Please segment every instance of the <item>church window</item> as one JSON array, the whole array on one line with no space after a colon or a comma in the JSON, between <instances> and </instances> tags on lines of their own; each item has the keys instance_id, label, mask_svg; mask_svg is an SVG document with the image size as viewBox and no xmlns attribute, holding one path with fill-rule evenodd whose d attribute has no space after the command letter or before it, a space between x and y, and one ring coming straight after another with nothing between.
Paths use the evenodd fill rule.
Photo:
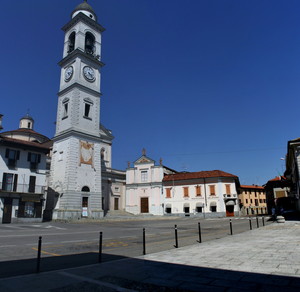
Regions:
<instances>
[{"instance_id":1,"label":"church window","mask_svg":"<svg viewBox=\"0 0 300 292\"><path fill-rule=\"evenodd\" d=\"M90 110L90 104L87 104L86 102L84 112L84 117L85 117L89 118Z\"/></svg>"},{"instance_id":2,"label":"church window","mask_svg":"<svg viewBox=\"0 0 300 292\"><path fill-rule=\"evenodd\" d=\"M86 53L91 54L93 55L95 51L95 38L93 34L89 32L87 32L85 38L85 51Z\"/></svg>"},{"instance_id":3,"label":"church window","mask_svg":"<svg viewBox=\"0 0 300 292\"><path fill-rule=\"evenodd\" d=\"M83 186L81 191L84 192L90 192L90 190L88 186L84 186L84 188Z\"/></svg>"},{"instance_id":4,"label":"church window","mask_svg":"<svg viewBox=\"0 0 300 292\"><path fill-rule=\"evenodd\" d=\"M65 98L62 103L63 103L63 115L62 119L66 119L68 116L68 109L69 99L67 98Z\"/></svg>"},{"instance_id":5,"label":"church window","mask_svg":"<svg viewBox=\"0 0 300 292\"><path fill-rule=\"evenodd\" d=\"M72 32L69 37L68 46L68 53L70 53L74 50L75 46L75 32Z\"/></svg>"},{"instance_id":6,"label":"church window","mask_svg":"<svg viewBox=\"0 0 300 292\"><path fill-rule=\"evenodd\" d=\"M91 107L93 104L93 103L89 98L85 98L87 99L84 99L84 118L90 119L91 121Z\"/></svg>"},{"instance_id":7,"label":"church window","mask_svg":"<svg viewBox=\"0 0 300 292\"><path fill-rule=\"evenodd\" d=\"M142 170L141 173L141 181L143 182L147 182L148 180L148 171L146 170Z\"/></svg>"},{"instance_id":8,"label":"church window","mask_svg":"<svg viewBox=\"0 0 300 292\"><path fill-rule=\"evenodd\" d=\"M101 160L104 160L104 156L105 150L103 147L101 150Z\"/></svg>"}]
</instances>

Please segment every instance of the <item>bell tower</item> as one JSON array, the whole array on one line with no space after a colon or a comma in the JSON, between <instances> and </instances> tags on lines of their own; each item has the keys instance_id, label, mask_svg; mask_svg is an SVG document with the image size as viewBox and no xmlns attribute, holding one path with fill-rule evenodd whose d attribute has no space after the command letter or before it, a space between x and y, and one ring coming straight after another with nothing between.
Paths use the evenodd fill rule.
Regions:
<instances>
[{"instance_id":1,"label":"bell tower","mask_svg":"<svg viewBox=\"0 0 300 292\"><path fill-rule=\"evenodd\" d=\"M90 5L85 1L77 6L71 14L71 19L62 29L65 34L62 60L58 63L61 68L60 87L59 86L56 126L51 164L48 195L46 208L49 212L52 207L52 219L61 219L87 217L96 218L103 216L102 205L101 177L100 116L100 85L101 69L104 64L101 61L101 35L104 29L97 21L97 16Z\"/></svg>"}]
</instances>

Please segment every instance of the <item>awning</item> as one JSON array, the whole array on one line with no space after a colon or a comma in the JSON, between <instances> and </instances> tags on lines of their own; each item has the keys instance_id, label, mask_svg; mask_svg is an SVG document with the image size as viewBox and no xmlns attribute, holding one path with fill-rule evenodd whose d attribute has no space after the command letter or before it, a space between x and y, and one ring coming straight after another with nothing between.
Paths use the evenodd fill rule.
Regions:
<instances>
[{"instance_id":1,"label":"awning","mask_svg":"<svg viewBox=\"0 0 300 292\"><path fill-rule=\"evenodd\" d=\"M213 201L213 202L210 203L210 206L217 206L217 203Z\"/></svg>"},{"instance_id":2,"label":"awning","mask_svg":"<svg viewBox=\"0 0 300 292\"><path fill-rule=\"evenodd\" d=\"M235 202L232 200L230 200L225 203L227 207L228 206L235 205Z\"/></svg>"}]
</instances>

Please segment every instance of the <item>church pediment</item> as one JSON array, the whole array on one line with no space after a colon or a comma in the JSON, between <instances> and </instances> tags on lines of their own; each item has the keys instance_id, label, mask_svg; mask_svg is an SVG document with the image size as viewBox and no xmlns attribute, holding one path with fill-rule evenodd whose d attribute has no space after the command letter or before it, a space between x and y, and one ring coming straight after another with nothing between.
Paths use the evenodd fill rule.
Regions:
<instances>
[{"instance_id":1,"label":"church pediment","mask_svg":"<svg viewBox=\"0 0 300 292\"><path fill-rule=\"evenodd\" d=\"M139 159L134 162L135 166L137 164L144 164L153 163L154 165L155 161L151 159L144 155L143 156L139 158Z\"/></svg>"}]
</instances>

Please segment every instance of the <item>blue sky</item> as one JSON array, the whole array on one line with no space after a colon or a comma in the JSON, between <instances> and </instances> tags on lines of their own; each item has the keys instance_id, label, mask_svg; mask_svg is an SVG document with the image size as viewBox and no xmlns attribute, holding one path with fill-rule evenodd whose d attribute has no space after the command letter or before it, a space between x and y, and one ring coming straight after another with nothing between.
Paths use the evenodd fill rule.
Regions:
<instances>
[{"instance_id":1,"label":"blue sky","mask_svg":"<svg viewBox=\"0 0 300 292\"><path fill-rule=\"evenodd\" d=\"M195 171L219 169L239 176L241 184L263 184L284 171L284 161L280 160L286 153L287 141L300 136L299 110L300 78L300 1L252 0L93 0L88 3L94 8L100 24L105 27L102 45L102 60L106 65L102 71L101 122L112 131L115 137L113 148L113 168L125 169L128 161L134 161L140 156L143 146L147 151L147 155L157 161L162 157L164 164L179 171ZM18 128L19 119L29 110L35 121L35 130L50 137L54 136L60 68L57 64L62 57L63 33L60 28L69 21L71 12L82 0L27 0L1 1L0 22L2 40L0 50L2 58L1 89L1 109L4 131Z\"/></svg>"}]
</instances>

